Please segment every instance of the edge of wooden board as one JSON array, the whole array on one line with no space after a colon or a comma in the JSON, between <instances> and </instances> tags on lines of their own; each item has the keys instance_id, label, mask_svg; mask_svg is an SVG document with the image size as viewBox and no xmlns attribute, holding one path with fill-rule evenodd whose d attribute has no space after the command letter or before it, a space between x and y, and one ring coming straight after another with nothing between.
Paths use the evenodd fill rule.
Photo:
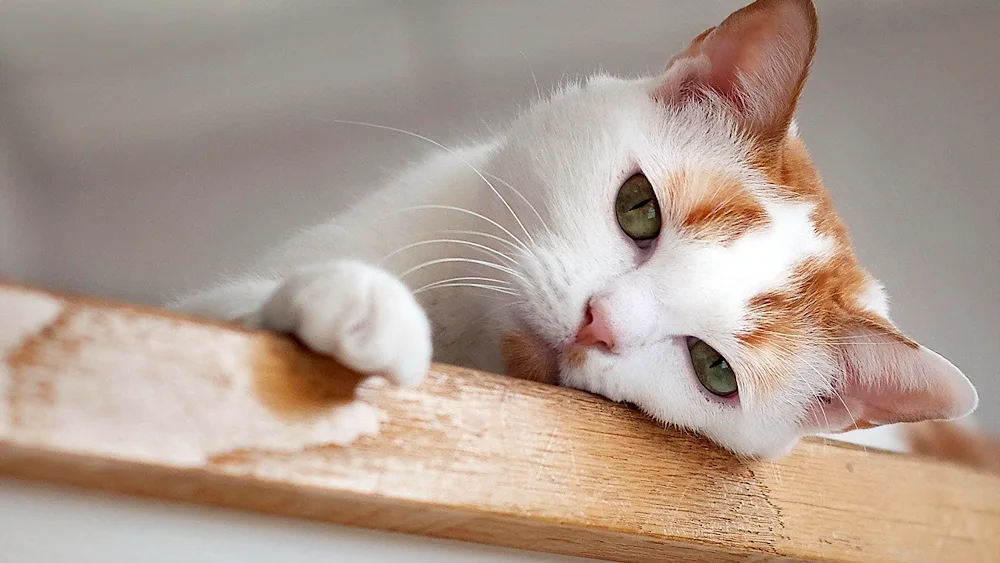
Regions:
<instances>
[{"instance_id":1,"label":"edge of wooden board","mask_svg":"<svg viewBox=\"0 0 1000 563\"><path fill-rule=\"evenodd\" d=\"M887 561L994 560L1000 544L1000 477L936 462L807 440L791 455L775 462L741 460L697 437L657 425L633 409L586 393L438 364L419 388L402 390L376 378L362 378L280 336L192 320L151 309L62 296L22 287L0 285L0 474L90 488L439 537L614 560L671 561Z\"/></svg>"}]
</instances>

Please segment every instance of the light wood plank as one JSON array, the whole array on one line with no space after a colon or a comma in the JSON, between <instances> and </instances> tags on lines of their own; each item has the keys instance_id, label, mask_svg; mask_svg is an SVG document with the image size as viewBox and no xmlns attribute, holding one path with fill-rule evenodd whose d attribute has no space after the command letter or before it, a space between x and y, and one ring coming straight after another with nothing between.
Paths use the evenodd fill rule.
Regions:
<instances>
[{"instance_id":1,"label":"light wood plank","mask_svg":"<svg viewBox=\"0 0 1000 563\"><path fill-rule=\"evenodd\" d=\"M420 389L398 389L377 378L361 378L281 337L193 321L154 310L63 297L8 285L0 295L0 473L65 484L475 542L626 561L995 561L1000 554L1000 478L964 468L810 440L779 462L742 461L696 437L660 427L632 409L589 394L438 364Z\"/></svg>"}]
</instances>

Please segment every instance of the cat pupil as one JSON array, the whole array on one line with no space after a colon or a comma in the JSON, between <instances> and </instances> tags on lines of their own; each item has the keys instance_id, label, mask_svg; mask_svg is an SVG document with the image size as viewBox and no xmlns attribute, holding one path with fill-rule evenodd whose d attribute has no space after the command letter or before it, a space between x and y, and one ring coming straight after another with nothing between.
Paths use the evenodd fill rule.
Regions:
<instances>
[{"instance_id":1,"label":"cat pupil","mask_svg":"<svg viewBox=\"0 0 1000 563\"><path fill-rule=\"evenodd\" d=\"M652 240L659 235L661 225L660 210L653 187L645 175L639 173L630 177L623 183L618 192L615 203L616 218L619 226L625 234L638 243L640 247L645 248L641 243Z\"/></svg>"},{"instance_id":2,"label":"cat pupil","mask_svg":"<svg viewBox=\"0 0 1000 563\"><path fill-rule=\"evenodd\" d=\"M646 199L642 201L633 206L630 211L638 210L639 209L643 207L652 201L652 199Z\"/></svg>"},{"instance_id":3,"label":"cat pupil","mask_svg":"<svg viewBox=\"0 0 1000 563\"><path fill-rule=\"evenodd\" d=\"M699 381L706 390L719 397L729 397L737 394L738 386L734 372L723 356L705 342L699 339L692 338L688 348L692 366Z\"/></svg>"}]
</instances>

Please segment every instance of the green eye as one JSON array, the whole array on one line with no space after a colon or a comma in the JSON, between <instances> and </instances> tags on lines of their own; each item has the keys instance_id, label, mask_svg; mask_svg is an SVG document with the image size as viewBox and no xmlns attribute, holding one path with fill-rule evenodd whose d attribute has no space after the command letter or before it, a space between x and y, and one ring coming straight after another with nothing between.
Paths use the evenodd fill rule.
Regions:
<instances>
[{"instance_id":1,"label":"green eye","mask_svg":"<svg viewBox=\"0 0 1000 563\"><path fill-rule=\"evenodd\" d=\"M693 338L689 344L689 352L695 373L703 387L714 395L725 397L735 394L738 390L735 374L729 364L722 355L703 341Z\"/></svg>"},{"instance_id":2,"label":"green eye","mask_svg":"<svg viewBox=\"0 0 1000 563\"><path fill-rule=\"evenodd\" d=\"M624 182L617 195L615 206L617 222L624 233L632 239L638 241L650 240L657 237L661 228L661 221L660 210L653 187L647 178L642 173L634 175Z\"/></svg>"}]
</instances>

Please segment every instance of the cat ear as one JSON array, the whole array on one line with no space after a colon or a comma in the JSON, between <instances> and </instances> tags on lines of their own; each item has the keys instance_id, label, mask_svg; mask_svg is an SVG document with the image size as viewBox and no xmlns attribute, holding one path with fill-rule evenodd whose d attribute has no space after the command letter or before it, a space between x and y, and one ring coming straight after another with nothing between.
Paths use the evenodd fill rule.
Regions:
<instances>
[{"instance_id":1,"label":"cat ear","mask_svg":"<svg viewBox=\"0 0 1000 563\"><path fill-rule=\"evenodd\" d=\"M719 98L732 107L748 132L766 141L777 141L785 137L813 57L817 36L817 22L815 8L810 0L759 0L728 16L721 24L702 33L684 50L671 59L653 92L653 98L669 104L683 104L694 98Z\"/></svg>"},{"instance_id":2,"label":"cat ear","mask_svg":"<svg viewBox=\"0 0 1000 563\"><path fill-rule=\"evenodd\" d=\"M969 414L976 408L978 401L977 391L960 370L943 357L903 336L887 321L867 314L851 321L838 343L840 378L835 384L836 394L820 399L808 412L808 425L815 429L835 432L902 422L959 418Z\"/></svg>"}]
</instances>

